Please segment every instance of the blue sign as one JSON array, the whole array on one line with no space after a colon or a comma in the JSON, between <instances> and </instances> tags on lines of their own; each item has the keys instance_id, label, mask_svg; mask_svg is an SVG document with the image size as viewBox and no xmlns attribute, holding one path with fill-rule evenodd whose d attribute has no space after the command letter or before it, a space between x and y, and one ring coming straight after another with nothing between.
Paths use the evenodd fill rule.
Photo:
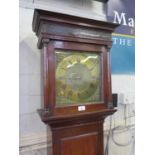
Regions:
<instances>
[{"instance_id":1,"label":"blue sign","mask_svg":"<svg viewBox=\"0 0 155 155\"><path fill-rule=\"evenodd\" d=\"M112 73L115 74L134 74L135 70L135 38L130 36L122 36L114 34L112 38L113 40L113 45L111 49L111 60L112 64L111 65Z\"/></svg>"},{"instance_id":2,"label":"blue sign","mask_svg":"<svg viewBox=\"0 0 155 155\"><path fill-rule=\"evenodd\" d=\"M111 50L112 74L134 74L135 70L135 40L134 36L135 32L134 30L135 24L135 0L108 0L110 1L106 4L108 5L107 11L108 17L107 15L107 20L111 22L120 24L121 26L118 27L113 35L113 45Z\"/></svg>"}]
</instances>

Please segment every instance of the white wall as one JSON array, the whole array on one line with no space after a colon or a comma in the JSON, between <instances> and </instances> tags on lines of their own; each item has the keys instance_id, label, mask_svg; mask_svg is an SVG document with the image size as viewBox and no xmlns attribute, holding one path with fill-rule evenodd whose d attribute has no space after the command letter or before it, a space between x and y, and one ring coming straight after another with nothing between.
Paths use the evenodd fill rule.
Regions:
<instances>
[{"instance_id":1,"label":"white wall","mask_svg":"<svg viewBox=\"0 0 155 155\"><path fill-rule=\"evenodd\" d=\"M134 75L112 75L112 92L114 93L118 93L118 110L115 114L110 117L106 118L106 120L104 126L106 131L105 132L105 148L106 146L107 138L107 134L109 134L109 130L110 128L114 130L113 133L114 133L113 136L111 132L110 131L109 146L109 154L107 155L134 155L134 127L135 119L134 121L135 112L134 101L135 79ZM124 104L125 102L129 104ZM115 141L116 143L116 144L114 143ZM127 146L122 146L125 145Z\"/></svg>"},{"instance_id":2,"label":"white wall","mask_svg":"<svg viewBox=\"0 0 155 155\"><path fill-rule=\"evenodd\" d=\"M105 21L106 19L106 5L102 3L92 0L20 0L20 7L31 8L33 9L36 8L53 11L55 12L66 13L72 15L84 17L93 19Z\"/></svg>"},{"instance_id":3,"label":"white wall","mask_svg":"<svg viewBox=\"0 0 155 155\"><path fill-rule=\"evenodd\" d=\"M41 107L41 101L40 80L40 53L36 46L37 44L37 39L35 35L32 31L32 25L33 9L20 7L20 40L19 47L20 69L20 76L19 74L20 80L20 155L46 155L46 127L41 121L36 111L38 109ZM116 126L118 125L125 126L124 115L126 111L126 117L134 115L134 75L113 75L112 80L113 88L112 86L113 93L118 93L120 98L119 99L119 104L118 111L112 118L112 127L114 127L114 121ZM110 144L109 149L110 155L133 155L132 151L133 147L133 143L126 147L120 147L114 144L110 136ZM123 144L130 138L131 134L127 131L128 132L122 132L116 135L116 139ZM106 130L105 135L107 135L110 124L110 120L111 119L107 118L105 124L105 128ZM126 119L127 126L128 125L134 124L134 116ZM133 103L126 106L122 104L124 100L122 99L123 97L128 98L130 103Z\"/></svg>"}]
</instances>

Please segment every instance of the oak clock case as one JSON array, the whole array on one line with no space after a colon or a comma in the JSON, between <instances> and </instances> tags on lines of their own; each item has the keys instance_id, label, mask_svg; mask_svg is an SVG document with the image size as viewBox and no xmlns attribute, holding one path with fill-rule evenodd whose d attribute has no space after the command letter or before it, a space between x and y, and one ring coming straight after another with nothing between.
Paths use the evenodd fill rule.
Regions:
<instances>
[{"instance_id":1,"label":"oak clock case","mask_svg":"<svg viewBox=\"0 0 155 155\"><path fill-rule=\"evenodd\" d=\"M42 78L41 87L42 85L43 103L42 108L38 110L41 120L48 125L48 128L51 134L48 138L53 140L47 152L47 155L104 155L103 150L104 141L103 126L104 119L116 111L113 107L112 101L111 84L110 59L110 49L112 45L111 34L118 25L110 23L63 14L35 9L33 19L32 27L38 38L38 48L41 49L41 73Z\"/></svg>"}]
</instances>

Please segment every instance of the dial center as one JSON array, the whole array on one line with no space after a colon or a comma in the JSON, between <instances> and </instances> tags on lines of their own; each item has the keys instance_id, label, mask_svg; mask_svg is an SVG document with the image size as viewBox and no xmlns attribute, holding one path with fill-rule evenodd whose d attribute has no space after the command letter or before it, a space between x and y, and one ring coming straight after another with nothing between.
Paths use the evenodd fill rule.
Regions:
<instances>
[{"instance_id":1,"label":"dial center","mask_svg":"<svg viewBox=\"0 0 155 155\"><path fill-rule=\"evenodd\" d=\"M92 80L91 78L91 74L89 70L85 65L78 63L77 63L73 65L67 69L67 73L66 73L68 78L67 79L67 84L71 86L73 90L80 91L85 89L89 87L90 81Z\"/></svg>"}]
</instances>

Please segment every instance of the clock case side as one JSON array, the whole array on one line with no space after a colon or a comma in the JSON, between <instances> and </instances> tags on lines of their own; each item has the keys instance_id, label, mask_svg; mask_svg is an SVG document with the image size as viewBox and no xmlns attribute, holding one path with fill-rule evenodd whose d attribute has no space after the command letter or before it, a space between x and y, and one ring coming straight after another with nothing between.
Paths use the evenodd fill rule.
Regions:
<instances>
[{"instance_id":1,"label":"clock case side","mask_svg":"<svg viewBox=\"0 0 155 155\"><path fill-rule=\"evenodd\" d=\"M44 97L44 101L43 99L44 104L42 108L39 112L42 117L47 116L57 116L78 115L96 112L103 112L109 109L110 113L113 108L112 100L111 83L110 58L110 54L109 52L112 45L111 34L118 25L110 23L83 18L57 13L50 12L41 10L35 10L34 14L33 23L33 30L36 34L38 38L38 48L43 50L41 55L42 62L42 68L44 92L43 91ZM55 98L56 94L55 89L55 68L54 51L56 48L61 49L79 50L84 51L82 50L89 51L102 52L104 61L103 67L104 97L104 104L90 105L86 105L87 110L83 112L77 112L77 106L59 107L57 109ZM60 30L62 26L66 28L67 32ZM82 32L88 30L86 35ZM94 32L97 32L97 35L94 35ZM60 25L59 29L56 28ZM99 35L103 32L102 36Z\"/></svg>"}]
</instances>

